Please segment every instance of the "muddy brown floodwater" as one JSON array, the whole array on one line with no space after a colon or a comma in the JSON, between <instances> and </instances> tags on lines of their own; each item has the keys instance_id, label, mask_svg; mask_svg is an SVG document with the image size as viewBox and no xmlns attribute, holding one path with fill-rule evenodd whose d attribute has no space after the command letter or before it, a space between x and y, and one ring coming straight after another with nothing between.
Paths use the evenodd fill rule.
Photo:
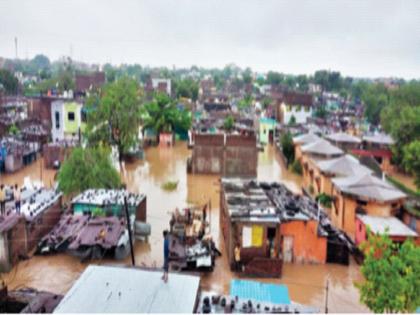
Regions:
<instances>
[{"instance_id":1,"label":"muddy brown floodwater","mask_svg":"<svg viewBox=\"0 0 420 315\"><path fill-rule=\"evenodd\" d=\"M209 175L186 175L186 160L191 153L187 148L186 143L179 142L172 148L164 148L156 147L147 149L145 161L124 165L123 179L130 191L147 194L147 221L152 225L152 233L148 243L137 241L135 245L136 265L161 267L163 254L162 231L168 227L170 215L169 211L189 205L202 205L210 199L212 209L209 215L211 222L211 233L224 254L224 243L219 231L218 221L219 193L219 177ZM353 282L362 279L357 265L353 260L349 266L330 264L320 265L284 264L282 279L257 279L266 282L284 283L288 286L291 299L297 302L313 305L325 311L325 284L329 281L328 308L329 312L365 312L369 311L359 301L359 296ZM10 288L31 287L63 294L67 292L74 282L88 265L69 255L61 254L49 256L34 256L27 260L21 262L7 274L3 276ZM293 191L300 192L301 178L287 171L271 146L267 146L259 155L258 170L258 179L269 181L282 181ZM238 277L229 270L226 256L216 259L216 266L214 272L201 275L202 288L228 294L230 279ZM4 175L1 179L3 183L12 184L16 183L21 184L26 180L42 180L48 186L52 185L55 171L42 169L42 160L38 161L32 165L13 175ZM162 190L161 185L169 180L178 182L178 187L175 191L169 192ZM122 262L110 261L94 261L90 264L129 264L130 258Z\"/></svg>"}]
</instances>

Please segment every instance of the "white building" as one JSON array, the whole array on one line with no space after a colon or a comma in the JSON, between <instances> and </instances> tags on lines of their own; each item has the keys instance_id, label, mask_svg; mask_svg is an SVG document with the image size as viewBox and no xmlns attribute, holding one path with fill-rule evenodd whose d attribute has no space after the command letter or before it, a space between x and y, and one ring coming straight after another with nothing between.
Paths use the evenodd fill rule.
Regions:
<instances>
[{"instance_id":1,"label":"white building","mask_svg":"<svg viewBox=\"0 0 420 315\"><path fill-rule=\"evenodd\" d=\"M57 100L52 102L51 107L51 117L52 127L51 131L53 142L64 140L76 140L79 136L79 132L83 131L84 125L82 122L82 109L83 105L74 101L66 100Z\"/></svg>"},{"instance_id":2,"label":"white building","mask_svg":"<svg viewBox=\"0 0 420 315\"><path fill-rule=\"evenodd\" d=\"M161 90L160 86L161 87L165 87L167 95L171 95L171 80L169 79L154 78L153 80L152 78L152 86L154 90Z\"/></svg>"}]
</instances>

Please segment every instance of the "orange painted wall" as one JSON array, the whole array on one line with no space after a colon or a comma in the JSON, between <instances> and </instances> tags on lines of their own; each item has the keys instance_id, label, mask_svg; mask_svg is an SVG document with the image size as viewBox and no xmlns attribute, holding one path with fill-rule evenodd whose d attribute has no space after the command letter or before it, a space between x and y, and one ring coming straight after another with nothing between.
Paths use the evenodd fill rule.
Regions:
<instances>
[{"instance_id":1,"label":"orange painted wall","mask_svg":"<svg viewBox=\"0 0 420 315\"><path fill-rule=\"evenodd\" d=\"M309 221L293 221L281 223L280 230L282 236L293 236L294 240L293 247L293 256L294 262L326 263L327 253L327 239L324 237L318 237L317 230L318 222L314 220Z\"/></svg>"}]
</instances>

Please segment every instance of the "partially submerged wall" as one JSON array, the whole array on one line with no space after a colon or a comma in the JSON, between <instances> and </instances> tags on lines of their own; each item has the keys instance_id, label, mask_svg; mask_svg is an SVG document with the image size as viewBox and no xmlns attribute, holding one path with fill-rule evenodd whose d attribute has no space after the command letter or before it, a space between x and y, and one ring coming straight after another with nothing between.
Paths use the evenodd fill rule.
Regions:
<instances>
[{"instance_id":1,"label":"partially submerged wall","mask_svg":"<svg viewBox=\"0 0 420 315\"><path fill-rule=\"evenodd\" d=\"M191 169L192 173L210 174L219 174L226 177L244 176L245 177L255 177L257 173L257 169L258 153L256 139L255 135L235 135L213 134L193 134L194 144L191 162Z\"/></svg>"}]
</instances>

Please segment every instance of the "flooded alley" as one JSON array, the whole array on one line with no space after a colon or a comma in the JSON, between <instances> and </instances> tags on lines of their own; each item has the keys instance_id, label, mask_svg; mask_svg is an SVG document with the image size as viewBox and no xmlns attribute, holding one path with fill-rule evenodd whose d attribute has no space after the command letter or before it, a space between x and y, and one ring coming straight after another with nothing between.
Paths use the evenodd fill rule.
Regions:
<instances>
[{"instance_id":1,"label":"flooded alley","mask_svg":"<svg viewBox=\"0 0 420 315\"><path fill-rule=\"evenodd\" d=\"M170 211L190 205L203 205L209 201L211 205L210 218L211 234L224 254L223 238L219 232L219 220L218 215L220 187L218 176L187 174L187 159L191 153L184 142L178 142L173 148L153 147L146 150L144 161L124 165L122 175L124 181L131 192L147 194L147 220L153 228L148 243L137 241L135 245L135 253L136 265L160 268L163 262L162 251L163 244L162 231L169 228ZM328 281L328 312L368 312L367 308L360 304L358 292L354 285L354 281L360 280L359 266L352 260L349 266L331 264L317 265L284 264L283 275L281 279L258 279L267 282L285 283L289 288L290 296L294 301L318 307L321 311L325 311L325 294ZM1 275L11 289L30 287L64 294L88 265L69 255L60 254L49 256L34 256L17 264L8 274ZM271 145L258 155L258 179L265 181L281 181L292 191L300 193L301 178L290 173L284 166ZM32 165L15 174L2 176L2 183L20 185L27 181L42 180L48 188L54 183L55 171L43 169L41 158ZM216 266L213 273L203 274L201 283L203 288L222 293L228 293L230 280L235 276L230 270L225 255L216 260ZM178 181L178 186L176 190L169 192L162 189L162 185L168 181ZM129 256L124 262L108 261L93 261L89 264L129 264Z\"/></svg>"}]
</instances>

